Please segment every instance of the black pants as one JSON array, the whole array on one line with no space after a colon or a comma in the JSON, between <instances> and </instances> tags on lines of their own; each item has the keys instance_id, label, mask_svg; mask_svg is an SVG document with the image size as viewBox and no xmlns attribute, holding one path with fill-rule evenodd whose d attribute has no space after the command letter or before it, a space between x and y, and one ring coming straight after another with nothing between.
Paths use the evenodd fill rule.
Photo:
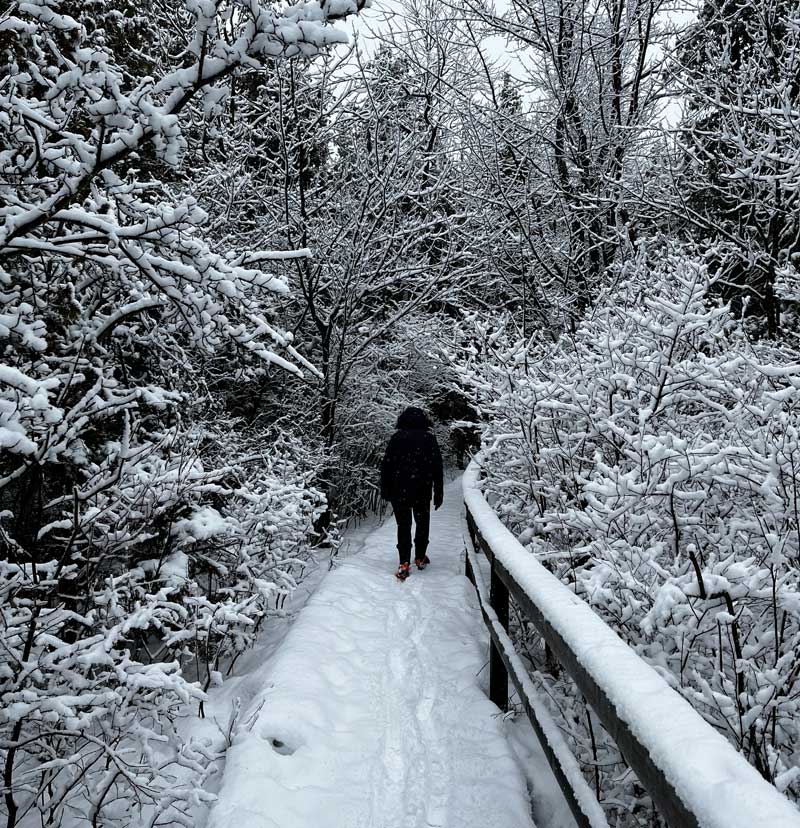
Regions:
<instances>
[{"instance_id":1,"label":"black pants","mask_svg":"<svg viewBox=\"0 0 800 828\"><path fill-rule=\"evenodd\" d=\"M429 538L430 514L430 497L410 503L396 501L392 502L394 513L397 523L398 548L400 564L409 564L412 544L411 537L412 515L415 526L414 540L415 558L420 559L424 557L428 546Z\"/></svg>"}]
</instances>

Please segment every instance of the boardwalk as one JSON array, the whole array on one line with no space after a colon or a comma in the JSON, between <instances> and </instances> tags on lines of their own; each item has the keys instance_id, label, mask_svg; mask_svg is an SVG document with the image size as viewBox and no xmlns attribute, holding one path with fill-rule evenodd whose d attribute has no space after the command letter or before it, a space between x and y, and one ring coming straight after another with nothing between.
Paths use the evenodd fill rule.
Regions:
<instances>
[{"instance_id":1,"label":"boardwalk","mask_svg":"<svg viewBox=\"0 0 800 828\"><path fill-rule=\"evenodd\" d=\"M396 562L392 520L369 536L364 549L331 571L302 612L277 656L265 687L251 713L250 726L239 733L229 755L219 801L210 818L212 828L522 828L533 828L525 783L506 742L498 712L479 687L477 675L486 662L485 640L472 589L462 574L462 503L457 483L448 487L444 507L432 517L431 567L400 585L391 575Z\"/></svg>"}]
</instances>

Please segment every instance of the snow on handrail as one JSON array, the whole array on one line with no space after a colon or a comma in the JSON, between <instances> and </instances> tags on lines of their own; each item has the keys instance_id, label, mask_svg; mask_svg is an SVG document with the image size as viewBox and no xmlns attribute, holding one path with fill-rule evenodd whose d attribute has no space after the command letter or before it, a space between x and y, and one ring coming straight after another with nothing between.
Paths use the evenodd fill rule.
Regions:
<instances>
[{"instance_id":1,"label":"snow on handrail","mask_svg":"<svg viewBox=\"0 0 800 828\"><path fill-rule=\"evenodd\" d=\"M800 811L768 782L648 664L637 655L592 609L527 551L507 529L484 498L479 486L481 455L476 456L463 476L464 503L483 544L493 552L493 565L513 596L524 599L522 608L561 661L610 734L672 828L759 828L800 828Z\"/></svg>"},{"instance_id":2,"label":"snow on handrail","mask_svg":"<svg viewBox=\"0 0 800 828\"><path fill-rule=\"evenodd\" d=\"M520 657L515 650L512 641L491 605L488 591L484 583L474 551L467 547L467 559L485 623L495 644L502 648L502 658L515 685L547 759L578 825L590 828L609 828L604 812L584 776L561 731L542 701Z\"/></svg>"}]
</instances>

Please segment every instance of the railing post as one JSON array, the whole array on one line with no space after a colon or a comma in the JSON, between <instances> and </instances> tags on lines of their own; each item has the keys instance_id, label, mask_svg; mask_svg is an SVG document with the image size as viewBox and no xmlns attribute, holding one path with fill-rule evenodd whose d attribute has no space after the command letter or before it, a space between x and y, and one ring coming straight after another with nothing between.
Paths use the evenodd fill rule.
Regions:
<instances>
[{"instance_id":1,"label":"railing post","mask_svg":"<svg viewBox=\"0 0 800 828\"><path fill-rule=\"evenodd\" d=\"M467 507L466 514L466 520L470 538L470 540L473 550L477 551L478 548L476 539L475 528L471 513ZM468 549L465 548L465 575L475 587L476 584L475 577L473 572Z\"/></svg>"},{"instance_id":2,"label":"railing post","mask_svg":"<svg viewBox=\"0 0 800 828\"><path fill-rule=\"evenodd\" d=\"M491 701L504 711L508 711L508 676L505 664L493 640L490 644L490 689L489 693ZM506 586L499 577L494 560L492 560L490 588L490 603L498 619L504 630L508 631L509 617L509 594Z\"/></svg>"}]
</instances>

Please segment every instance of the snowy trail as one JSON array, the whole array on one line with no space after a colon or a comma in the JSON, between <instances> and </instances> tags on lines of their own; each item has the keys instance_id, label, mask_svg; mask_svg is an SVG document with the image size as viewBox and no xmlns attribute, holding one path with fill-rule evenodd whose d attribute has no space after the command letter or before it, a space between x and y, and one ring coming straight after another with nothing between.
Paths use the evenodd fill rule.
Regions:
<instances>
[{"instance_id":1,"label":"snowy trail","mask_svg":"<svg viewBox=\"0 0 800 828\"><path fill-rule=\"evenodd\" d=\"M392 575L396 562L393 519L368 536L363 551L344 561L325 578L300 615L271 664L269 683L259 694L229 753L218 801L210 815L209 828L482 828L533 828L525 782L507 743L498 709L483 695L477 675L487 661L483 633L471 586L463 576L460 555L463 547L459 482L447 487L444 507L432 516L430 566L401 585Z\"/></svg>"}]
</instances>

